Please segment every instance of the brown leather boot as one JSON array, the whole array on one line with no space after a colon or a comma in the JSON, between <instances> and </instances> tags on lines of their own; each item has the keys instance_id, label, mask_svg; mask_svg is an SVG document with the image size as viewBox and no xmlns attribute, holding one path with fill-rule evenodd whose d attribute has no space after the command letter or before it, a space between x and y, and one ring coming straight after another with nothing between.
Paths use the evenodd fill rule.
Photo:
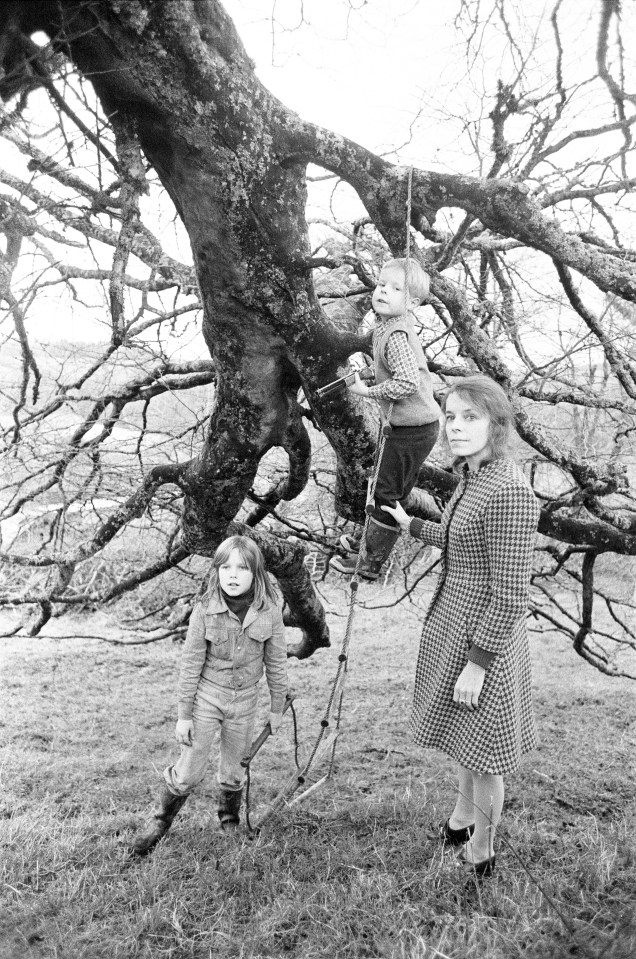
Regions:
<instances>
[{"instance_id":1,"label":"brown leather boot","mask_svg":"<svg viewBox=\"0 0 636 959\"><path fill-rule=\"evenodd\" d=\"M172 793L165 785L159 795L157 807L145 830L137 835L133 841L132 849L135 854L141 856L147 855L167 832L170 828L175 817L186 801L187 795L179 796Z\"/></svg>"},{"instance_id":2,"label":"brown leather boot","mask_svg":"<svg viewBox=\"0 0 636 959\"><path fill-rule=\"evenodd\" d=\"M233 791L227 790L222 790L219 797L218 814L221 829L225 831L237 830L240 820L240 809L242 797L242 789Z\"/></svg>"}]
</instances>

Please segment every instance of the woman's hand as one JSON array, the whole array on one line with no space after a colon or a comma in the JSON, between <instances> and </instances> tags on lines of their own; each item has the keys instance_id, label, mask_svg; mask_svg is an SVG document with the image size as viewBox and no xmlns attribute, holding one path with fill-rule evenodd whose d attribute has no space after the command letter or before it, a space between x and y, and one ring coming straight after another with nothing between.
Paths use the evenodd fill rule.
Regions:
<instances>
[{"instance_id":1,"label":"woman's hand","mask_svg":"<svg viewBox=\"0 0 636 959\"><path fill-rule=\"evenodd\" d=\"M486 672L484 668L474 663L469 661L462 671L455 685L453 697L453 701L458 704L461 708L466 708L471 711L477 708L480 694L483 686Z\"/></svg>"},{"instance_id":2,"label":"woman's hand","mask_svg":"<svg viewBox=\"0 0 636 959\"><path fill-rule=\"evenodd\" d=\"M398 523L402 530L408 532L411 522L411 518L405 511L399 502L396 502L396 506L394 508L383 505L380 508L390 514Z\"/></svg>"},{"instance_id":3,"label":"woman's hand","mask_svg":"<svg viewBox=\"0 0 636 959\"><path fill-rule=\"evenodd\" d=\"M193 737L194 727L194 722L191 720L178 720L176 724L175 735L176 740L180 745L191 746Z\"/></svg>"}]
</instances>

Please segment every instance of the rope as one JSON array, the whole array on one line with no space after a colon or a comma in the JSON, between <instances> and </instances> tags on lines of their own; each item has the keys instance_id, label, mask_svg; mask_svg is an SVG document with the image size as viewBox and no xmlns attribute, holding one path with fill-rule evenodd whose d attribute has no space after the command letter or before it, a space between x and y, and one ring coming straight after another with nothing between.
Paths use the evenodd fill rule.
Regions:
<instances>
[{"instance_id":1,"label":"rope","mask_svg":"<svg viewBox=\"0 0 636 959\"><path fill-rule=\"evenodd\" d=\"M410 257L411 235L410 229L411 221L412 193L412 188L413 168L409 167L407 179L406 223L405 266L405 283L406 295L408 295L409 285L409 273ZM405 301L405 315L407 314L406 303Z\"/></svg>"},{"instance_id":2,"label":"rope","mask_svg":"<svg viewBox=\"0 0 636 959\"><path fill-rule=\"evenodd\" d=\"M297 732L296 717L293 705L291 706L294 719L294 730L296 749L296 773L292 779L286 783L266 812L261 817L256 827L252 826L249 814L249 804L250 776L249 765L246 766L246 823L250 832L257 831L262 825L298 788L304 784L315 762L330 724L331 714L337 694L339 693L330 759L327 774L320 780L321 784L332 777L335 758L335 751L339 734L342 715L342 707L350 643L359 582L357 578L363 550L359 550L355 568L350 584L349 613L337 668L332 684L326 709L320 724L320 729L308 759L301 770L297 760ZM374 493L387 435L381 425L378 446L370 487L371 494ZM301 796L293 801L298 802L316 788L319 784L314 784ZM367 513L365 520L363 538L366 534L370 517ZM389 410L389 418L393 406L391 402Z\"/></svg>"},{"instance_id":3,"label":"rope","mask_svg":"<svg viewBox=\"0 0 636 959\"><path fill-rule=\"evenodd\" d=\"M251 823L250 812L250 802L251 774L250 770L251 760L246 762L245 769L245 820L249 832L252 833L256 831ZM292 714L294 745L294 760L297 771L300 772L299 755L298 728L297 716L295 708L292 701L289 706Z\"/></svg>"},{"instance_id":4,"label":"rope","mask_svg":"<svg viewBox=\"0 0 636 959\"><path fill-rule=\"evenodd\" d=\"M334 682L325 718L321 724L322 728L308 764L308 769L314 758L326 727L325 723L329 718L341 669L343 673L343 680L337 707L335 730L339 733L341 721L344 692L344 683L348 666L348 653L356 605L358 605L357 596L359 570L362 559L362 549L360 548L357 555L356 563L350 586L349 613L338 668ZM404 318L408 315L410 247L411 239L410 234L412 199L412 190L413 168L409 167L407 176L405 269ZM394 404L391 400L386 418L386 428L381 415L377 447L377 453L368 494L370 500L374 499L376 486L390 424ZM332 777L337 743L337 736L333 744L327 776L328 779ZM365 541L371 514L366 513L361 543Z\"/></svg>"},{"instance_id":5,"label":"rope","mask_svg":"<svg viewBox=\"0 0 636 959\"><path fill-rule=\"evenodd\" d=\"M350 584L350 592L349 613L340 657L343 667L343 673L346 674L348 666L348 654L355 610L357 604L357 591L359 584L358 574L362 559L362 548L360 548L357 555L355 568ZM369 488L369 498L373 500L387 436L382 421L380 423L375 461ZM341 722L345 675L343 681L337 708L335 729L339 732ZM331 778L335 761L336 738L332 749L327 778ZM370 519L370 514L366 513L361 541L361 546L365 539ZM331 709L335 695L338 674L337 672L327 713L327 718ZM387 423L389 423L394 403L391 401L387 417ZM346 657L343 661L342 656Z\"/></svg>"},{"instance_id":6,"label":"rope","mask_svg":"<svg viewBox=\"0 0 636 959\"><path fill-rule=\"evenodd\" d=\"M335 676L333 680L327 706L321 722L319 732L307 761L301 770L298 761L298 745L296 713L292 704L294 728L296 774L284 786L262 817L256 827L252 827L249 815L250 770L248 764L246 768L246 823L250 832L256 831L306 780L317 758L327 731L330 727L331 714L337 697L333 743L327 772L318 783L314 784L292 801L298 802L315 790L320 784L332 777L335 760L335 753L341 725L344 689L348 667L348 659L355 609L358 604L359 569L363 558L363 551L361 547L357 555L355 567L350 583L349 612ZM373 500L387 437L390 432L390 421L394 404L391 400L385 422L380 411L380 421L375 460L368 490L368 500ZM410 258L410 235L413 167L409 167L407 180L404 317L408 315L409 268ZM371 514L367 511L360 545L365 541Z\"/></svg>"}]
</instances>

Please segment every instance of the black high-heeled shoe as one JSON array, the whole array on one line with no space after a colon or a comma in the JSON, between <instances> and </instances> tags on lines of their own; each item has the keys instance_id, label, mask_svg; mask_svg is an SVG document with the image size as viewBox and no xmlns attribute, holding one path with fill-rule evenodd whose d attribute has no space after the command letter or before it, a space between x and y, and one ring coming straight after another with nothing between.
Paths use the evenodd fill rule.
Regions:
<instances>
[{"instance_id":1,"label":"black high-heeled shoe","mask_svg":"<svg viewBox=\"0 0 636 959\"><path fill-rule=\"evenodd\" d=\"M472 871L477 878L485 878L490 876L495 872L496 859L496 855L478 862L473 862L460 855L457 861L464 867Z\"/></svg>"},{"instance_id":2,"label":"black high-heeled shoe","mask_svg":"<svg viewBox=\"0 0 636 959\"><path fill-rule=\"evenodd\" d=\"M439 825L439 835L445 845L456 846L462 845L469 841L475 829L475 824L457 829L450 828L450 818Z\"/></svg>"}]
</instances>

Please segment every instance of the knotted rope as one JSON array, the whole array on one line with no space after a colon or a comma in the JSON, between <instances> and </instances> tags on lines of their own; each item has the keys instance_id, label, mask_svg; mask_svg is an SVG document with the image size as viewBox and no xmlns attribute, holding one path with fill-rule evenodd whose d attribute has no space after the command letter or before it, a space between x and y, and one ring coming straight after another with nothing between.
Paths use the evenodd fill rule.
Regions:
<instances>
[{"instance_id":1,"label":"knotted rope","mask_svg":"<svg viewBox=\"0 0 636 959\"><path fill-rule=\"evenodd\" d=\"M332 777L335 760L335 753L340 730L345 683L348 669L349 652L359 584L359 570L363 557L362 545L365 541L371 514L367 506L360 548L357 555L355 567L350 583L349 612L337 667L326 708L320 724L320 729L307 761L301 769L298 762L298 745L296 713L290 702L293 717L296 772L291 776L259 819L258 823L252 828L249 815L250 763L255 754L255 749L243 763L246 769L246 822L251 832L257 831L267 819L285 804L291 805L299 803ZM373 500L387 437L390 433L390 420L394 404L391 400L385 422L381 417L374 464L368 488L368 503ZM411 251L411 239L410 235L413 168L409 167L407 178L404 317L408 316L409 267ZM306 781L313 767L328 749L332 749L326 774L289 802L288 801ZM330 736L333 703L337 703L335 711L335 722Z\"/></svg>"}]
</instances>

